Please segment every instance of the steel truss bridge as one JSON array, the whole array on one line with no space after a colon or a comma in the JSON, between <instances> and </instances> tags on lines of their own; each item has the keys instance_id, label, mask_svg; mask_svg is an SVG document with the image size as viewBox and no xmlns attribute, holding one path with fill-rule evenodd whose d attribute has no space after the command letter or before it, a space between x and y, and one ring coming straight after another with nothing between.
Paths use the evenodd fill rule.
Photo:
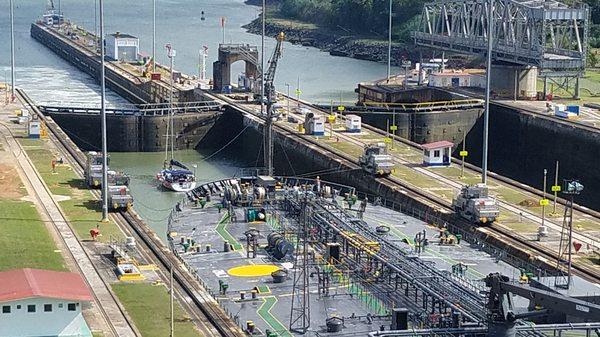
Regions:
<instances>
[{"instance_id":1,"label":"steel truss bridge","mask_svg":"<svg viewBox=\"0 0 600 337\"><path fill-rule=\"evenodd\" d=\"M485 55L487 51L488 16L490 9L490 3L493 3L492 38L492 59L517 65L537 67L542 77L582 76L585 67L590 23L590 14L588 6L584 4L571 7L553 0L545 1L511 0L438 0L424 5L418 30L413 33L415 43L419 46L433 48L457 53Z\"/></svg>"}]
</instances>

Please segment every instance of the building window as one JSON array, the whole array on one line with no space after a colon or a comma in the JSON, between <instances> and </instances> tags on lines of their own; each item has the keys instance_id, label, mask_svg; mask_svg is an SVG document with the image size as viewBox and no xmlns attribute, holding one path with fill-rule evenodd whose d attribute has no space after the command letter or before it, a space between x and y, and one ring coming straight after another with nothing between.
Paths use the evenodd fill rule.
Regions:
<instances>
[{"instance_id":1,"label":"building window","mask_svg":"<svg viewBox=\"0 0 600 337\"><path fill-rule=\"evenodd\" d=\"M11 313L11 306L7 305L3 306L2 307L2 313L6 314Z\"/></svg>"},{"instance_id":2,"label":"building window","mask_svg":"<svg viewBox=\"0 0 600 337\"><path fill-rule=\"evenodd\" d=\"M74 303L68 303L68 311L76 311L76 304Z\"/></svg>"},{"instance_id":3,"label":"building window","mask_svg":"<svg viewBox=\"0 0 600 337\"><path fill-rule=\"evenodd\" d=\"M44 304L44 312L52 312L52 304Z\"/></svg>"},{"instance_id":4,"label":"building window","mask_svg":"<svg viewBox=\"0 0 600 337\"><path fill-rule=\"evenodd\" d=\"M27 305L27 312L30 313L35 313L36 311L36 305Z\"/></svg>"},{"instance_id":5,"label":"building window","mask_svg":"<svg viewBox=\"0 0 600 337\"><path fill-rule=\"evenodd\" d=\"M63 308L63 303L59 303L58 306L58 308Z\"/></svg>"},{"instance_id":6,"label":"building window","mask_svg":"<svg viewBox=\"0 0 600 337\"><path fill-rule=\"evenodd\" d=\"M440 150L435 150L434 153L434 157L440 157Z\"/></svg>"}]
</instances>

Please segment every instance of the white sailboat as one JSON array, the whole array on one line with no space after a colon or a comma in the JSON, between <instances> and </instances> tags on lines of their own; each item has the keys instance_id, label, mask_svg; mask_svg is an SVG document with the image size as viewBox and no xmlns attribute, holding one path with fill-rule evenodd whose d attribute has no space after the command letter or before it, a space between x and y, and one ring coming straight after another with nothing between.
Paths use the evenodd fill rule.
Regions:
<instances>
[{"instance_id":1,"label":"white sailboat","mask_svg":"<svg viewBox=\"0 0 600 337\"><path fill-rule=\"evenodd\" d=\"M157 179L162 185L166 189L177 192L187 192L193 190L196 186L196 179L194 173L187 168L184 164L174 159L174 152L175 136L173 118L173 109L170 109L168 114L166 138L165 151L165 159L163 168L157 175ZM172 49L170 45L167 45L168 55L171 60L170 73L173 74L173 59L175 55L175 50ZM171 74L171 96L170 102L172 102L173 79ZM170 149L170 159L169 156L169 147Z\"/></svg>"}]
</instances>

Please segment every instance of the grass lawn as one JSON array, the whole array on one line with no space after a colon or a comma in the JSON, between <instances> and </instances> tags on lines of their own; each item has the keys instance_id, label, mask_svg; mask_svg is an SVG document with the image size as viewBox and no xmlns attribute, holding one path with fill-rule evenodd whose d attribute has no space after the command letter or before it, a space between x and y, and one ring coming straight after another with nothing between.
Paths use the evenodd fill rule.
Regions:
<instances>
[{"instance_id":1,"label":"grass lawn","mask_svg":"<svg viewBox=\"0 0 600 337\"><path fill-rule=\"evenodd\" d=\"M169 336L170 325L169 321L170 317L169 310L169 296L167 288L161 285L157 286L147 283L120 283L118 284L113 284L112 288L144 337L160 337ZM174 333L179 337L193 337L201 336L200 332L195 328L193 323L187 317L179 304L175 302Z\"/></svg>"},{"instance_id":2,"label":"grass lawn","mask_svg":"<svg viewBox=\"0 0 600 337\"><path fill-rule=\"evenodd\" d=\"M54 242L40 218L34 205L30 202L13 200L0 200L0 230L1 234L0 239L0 271L18 268L31 268L46 269L58 271L67 271L64 261Z\"/></svg>"},{"instance_id":3,"label":"grass lawn","mask_svg":"<svg viewBox=\"0 0 600 337\"><path fill-rule=\"evenodd\" d=\"M109 241L111 237L121 239L124 237L122 233L114 223L110 222L105 224L98 221L101 219L101 207L99 202L93 196L86 187L84 181L73 170L69 165L57 165L54 173L52 172L51 161L56 158L52 153L50 147L45 140L19 139L29 157L52 193L56 195L66 196L70 199L59 202L77 236L81 239L89 239L89 230L99 225L101 234L100 241L105 242Z\"/></svg>"}]
</instances>

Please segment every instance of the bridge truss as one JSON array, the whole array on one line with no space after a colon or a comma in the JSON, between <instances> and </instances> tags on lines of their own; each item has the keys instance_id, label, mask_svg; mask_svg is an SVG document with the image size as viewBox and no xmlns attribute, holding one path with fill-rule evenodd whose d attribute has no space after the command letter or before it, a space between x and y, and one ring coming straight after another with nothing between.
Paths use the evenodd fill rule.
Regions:
<instances>
[{"instance_id":1,"label":"bridge truss","mask_svg":"<svg viewBox=\"0 0 600 337\"><path fill-rule=\"evenodd\" d=\"M494 61L503 61L512 64L537 67L542 77L582 77L586 62L590 16L588 5L581 4L576 7L569 7L557 1L499 0L491 0L493 7L492 31L493 43L492 57ZM416 44L420 46L439 49L456 53L486 55L487 51L488 18L490 6L490 0L438 0L424 5L419 28L413 35Z\"/></svg>"}]
</instances>

